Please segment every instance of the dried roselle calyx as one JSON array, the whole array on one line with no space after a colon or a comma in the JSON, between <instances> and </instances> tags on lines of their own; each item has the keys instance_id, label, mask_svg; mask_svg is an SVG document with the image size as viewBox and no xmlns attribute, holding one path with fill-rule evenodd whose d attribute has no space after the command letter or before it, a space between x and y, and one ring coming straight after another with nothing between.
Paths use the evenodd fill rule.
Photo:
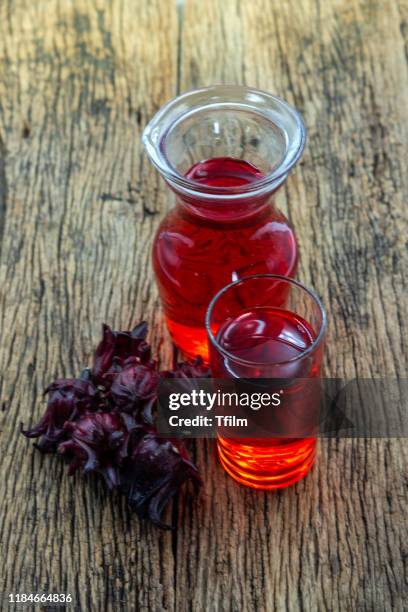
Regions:
<instances>
[{"instance_id":1,"label":"dried roselle calyx","mask_svg":"<svg viewBox=\"0 0 408 612\"><path fill-rule=\"evenodd\" d=\"M137 417L146 423L152 423L152 409L157 397L157 388L159 376L154 363L151 362L146 365L130 365L117 374L111 386L109 395L111 400L117 409Z\"/></svg>"},{"instance_id":2,"label":"dried roselle calyx","mask_svg":"<svg viewBox=\"0 0 408 612\"><path fill-rule=\"evenodd\" d=\"M48 394L48 399L47 408L39 423L31 429L27 430L21 430L24 435L29 438L40 438L36 445L38 449L44 452L51 452L56 450L57 444L66 438L67 433L63 425L67 422L73 421L86 412L97 409L99 404L99 395L98 391L92 383L87 378L85 370L79 379L58 379L45 390L44 394Z\"/></svg>"},{"instance_id":3,"label":"dried roselle calyx","mask_svg":"<svg viewBox=\"0 0 408 612\"><path fill-rule=\"evenodd\" d=\"M94 471L100 473L110 489L117 487L126 495L132 508L140 515L148 517L158 526L170 528L161 521L161 514L166 504L177 492L185 482L191 480L196 487L202 483L197 468L191 463L182 442L157 437L153 414L157 399L157 388L161 376L180 378L206 377L210 374L200 357L191 363L179 363L174 370L159 373L156 362L151 360L150 346L146 341L147 325L143 322L130 331L113 331L107 325L103 325L103 337L95 353L93 368L83 371L79 378L57 380L47 388L48 402L46 412L36 427L23 432L28 438L39 438L38 449L45 451L58 451L66 456L69 461L69 474L79 470L86 472Z\"/></svg>"},{"instance_id":4,"label":"dried roselle calyx","mask_svg":"<svg viewBox=\"0 0 408 612\"><path fill-rule=\"evenodd\" d=\"M146 433L136 444L130 458L126 460L120 472L120 489L126 495L129 505L142 517L147 517L158 526L168 529L173 527L162 522L161 517L164 507L179 490L182 485L190 479L197 488L202 484L197 468L189 460L182 442L159 438L155 433Z\"/></svg>"},{"instance_id":5,"label":"dried roselle calyx","mask_svg":"<svg viewBox=\"0 0 408 612\"><path fill-rule=\"evenodd\" d=\"M143 322L135 327L132 331L114 331L106 324L103 325L103 337L95 352L94 359L94 363L91 371L93 379L97 385L108 386L113 376L106 376L115 372L111 369L116 367L130 357L137 357L141 363L145 363L149 361L150 357L150 347L145 341L147 333L147 323Z\"/></svg>"},{"instance_id":6,"label":"dried roselle calyx","mask_svg":"<svg viewBox=\"0 0 408 612\"><path fill-rule=\"evenodd\" d=\"M59 445L58 450L62 454L67 453L71 460L68 474L73 474L76 470L80 469L85 473L93 471L100 473L104 478L107 486L111 489L119 484L119 468L128 451L128 434L118 414L108 412L88 413L75 422L66 422L65 429L69 435L69 439Z\"/></svg>"}]
</instances>

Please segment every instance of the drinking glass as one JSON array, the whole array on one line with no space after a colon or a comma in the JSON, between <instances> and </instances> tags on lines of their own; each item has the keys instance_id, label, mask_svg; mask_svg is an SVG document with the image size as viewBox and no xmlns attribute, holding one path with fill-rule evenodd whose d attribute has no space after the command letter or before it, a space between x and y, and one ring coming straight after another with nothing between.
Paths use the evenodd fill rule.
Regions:
<instances>
[{"instance_id":1,"label":"drinking glass","mask_svg":"<svg viewBox=\"0 0 408 612\"><path fill-rule=\"evenodd\" d=\"M218 453L223 467L238 482L257 489L273 489L289 486L305 476L314 463L316 451L316 437L320 390L320 378L326 326L326 314L321 302L313 291L294 279L278 275L265 274L251 276L231 283L219 291L212 300L206 313L206 327L209 341L211 370L213 378L262 379L262 388L282 392L282 405L283 433L271 433L255 438L230 438L226 430L218 431L217 438ZM269 414L263 410L253 418L267 420ZM264 431L269 432L265 422Z\"/></svg>"}]
</instances>

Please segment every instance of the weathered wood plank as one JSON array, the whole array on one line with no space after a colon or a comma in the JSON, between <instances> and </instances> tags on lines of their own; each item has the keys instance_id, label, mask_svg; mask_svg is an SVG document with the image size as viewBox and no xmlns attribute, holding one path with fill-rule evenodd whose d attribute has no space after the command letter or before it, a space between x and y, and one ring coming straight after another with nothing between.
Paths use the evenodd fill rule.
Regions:
<instances>
[{"instance_id":1,"label":"weathered wood plank","mask_svg":"<svg viewBox=\"0 0 408 612\"><path fill-rule=\"evenodd\" d=\"M310 136L304 159L277 198L278 206L291 218L300 238L301 258L299 277L320 292L329 312L326 374L333 376L407 376L407 225L406 202L408 193L405 166L407 147L407 109L408 81L405 38L408 13L402 3L361 1L305 2L234 1L228 2L185 0L181 76L182 90L218 82L241 82L272 91L294 104L304 115ZM182 511L177 539L177 608L190 609L186 593L193 593L191 609L238 610L402 610L407 587L404 577L406 550L405 524L407 445L405 440L342 441L322 443L318 464L308 478L286 492L266 494L244 490L222 475L210 448L199 446L197 453L206 481L205 503L191 514L188 506Z\"/></svg>"},{"instance_id":2,"label":"weathered wood plank","mask_svg":"<svg viewBox=\"0 0 408 612\"><path fill-rule=\"evenodd\" d=\"M72 592L76 610L140 609L145 610L174 610L172 536L140 523L95 480L69 479L60 459L40 456L18 433L19 422L33 423L44 410L40 392L53 377L74 374L86 362L99 336L102 320L124 328L147 316L158 339L162 332L149 257L150 240L168 202L162 184L141 155L140 130L163 102L175 94L177 51L177 8L165 0L138 3L102 0L69 2L53 0L45 2L20 1L0 4L0 216L3 233L0 275L0 314L2 325L0 354L2 411L1 496L2 592Z\"/></svg>"}]
</instances>

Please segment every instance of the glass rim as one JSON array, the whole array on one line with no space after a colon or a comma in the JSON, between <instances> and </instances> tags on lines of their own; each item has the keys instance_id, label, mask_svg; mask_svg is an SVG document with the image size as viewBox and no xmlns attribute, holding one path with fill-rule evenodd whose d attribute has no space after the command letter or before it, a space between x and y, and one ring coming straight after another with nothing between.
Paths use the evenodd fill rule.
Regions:
<instances>
[{"instance_id":1,"label":"glass rim","mask_svg":"<svg viewBox=\"0 0 408 612\"><path fill-rule=\"evenodd\" d=\"M160 108L145 127L142 134L142 142L153 165L162 173L166 180L181 189L193 194L198 192L209 197L221 197L231 199L248 196L260 195L280 185L301 156L306 143L306 127L300 114L294 107L284 100L266 91L241 85L216 84L211 86L188 91L171 99ZM238 110L255 113L268 118L272 123L272 119L268 114L266 108L257 107L255 101L249 98L257 97L271 103L270 108L276 107L294 121L295 127L295 136L288 144L282 160L263 177L246 185L241 185L237 187L225 187L204 185L186 177L178 171L169 160L165 150L165 141L171 130L175 128L180 121L207 108L228 107ZM208 95L208 101L201 100L198 104L189 108L185 106L186 101ZM222 94L228 97L228 93L242 96L240 100L230 100L221 98Z\"/></svg>"},{"instance_id":2,"label":"glass rim","mask_svg":"<svg viewBox=\"0 0 408 612\"><path fill-rule=\"evenodd\" d=\"M278 366L295 362L311 353L321 342L327 328L327 317L325 309L322 302L313 289L311 289L302 283L292 278L283 275L269 274L265 273L248 276L234 281L228 284L216 293L208 305L205 318L205 327L209 340L220 353L238 363L245 366L262 365ZM298 355L289 359L271 363L246 360L236 356L221 346L212 332L210 325L210 318L214 307L219 298L231 288L247 281L257 279L257 278L272 279L283 281L298 287L309 295L318 307L322 317L319 333L310 345Z\"/></svg>"}]
</instances>

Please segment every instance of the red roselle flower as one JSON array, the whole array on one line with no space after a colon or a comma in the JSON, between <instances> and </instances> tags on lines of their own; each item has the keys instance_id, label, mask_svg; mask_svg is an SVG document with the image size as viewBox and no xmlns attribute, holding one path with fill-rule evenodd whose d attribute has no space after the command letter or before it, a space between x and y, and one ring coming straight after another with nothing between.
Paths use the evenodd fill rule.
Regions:
<instances>
[{"instance_id":1,"label":"red roselle flower","mask_svg":"<svg viewBox=\"0 0 408 612\"><path fill-rule=\"evenodd\" d=\"M153 362L150 362L145 365L136 363L128 365L116 375L110 388L109 396L116 408L129 414L139 413L143 422L150 424L153 422L152 409L157 397L157 387L160 377Z\"/></svg>"},{"instance_id":2,"label":"red roselle flower","mask_svg":"<svg viewBox=\"0 0 408 612\"><path fill-rule=\"evenodd\" d=\"M160 519L165 506L185 482L191 480L196 488L202 483L197 469L188 458L187 452L182 442L157 437L154 422L154 410L157 398L157 386L161 376L180 378L209 377L209 371L199 356L194 362L177 364L174 369L160 373L157 369L157 363L151 360L151 349L146 341L147 324L143 321L131 331L112 331L108 325L103 325L103 337L95 352L92 368L84 371L78 378L56 380L47 388L48 402L45 414L33 429L21 431L26 437L39 439L37 446L42 451L60 452L69 460L69 474L79 471L100 473L109 488L118 488L125 494L131 507L141 516L149 517L157 526L168 527Z\"/></svg>"},{"instance_id":3,"label":"red roselle flower","mask_svg":"<svg viewBox=\"0 0 408 612\"><path fill-rule=\"evenodd\" d=\"M162 522L161 515L165 506L187 480L191 480L197 489L202 482L197 469L189 459L184 446L178 441L159 438L152 433L143 436L135 447L130 458L126 463L120 474L120 488L126 496L131 507L141 516L147 516L158 526L164 528L172 527Z\"/></svg>"},{"instance_id":4,"label":"red roselle flower","mask_svg":"<svg viewBox=\"0 0 408 612\"><path fill-rule=\"evenodd\" d=\"M131 331L114 331L104 323L103 328L103 337L95 352L92 370L92 378L96 384L103 386L109 386L112 378L123 362L130 357L135 357L142 363L146 363L150 358L150 347L145 341L148 329L146 322L142 322Z\"/></svg>"},{"instance_id":5,"label":"red roselle flower","mask_svg":"<svg viewBox=\"0 0 408 612\"><path fill-rule=\"evenodd\" d=\"M66 431L63 424L74 420L87 411L97 409L98 405L98 391L88 379L88 374L85 370L81 378L75 379L58 379L45 390L44 395L48 394L48 399L47 408L40 422L33 428L29 430L21 430L26 437L33 438L41 438L36 446L40 450L44 452L52 452L56 450L57 444L66 438Z\"/></svg>"},{"instance_id":6,"label":"red roselle flower","mask_svg":"<svg viewBox=\"0 0 408 612\"><path fill-rule=\"evenodd\" d=\"M119 483L119 468L127 453L127 446L128 436L118 414L106 413L91 413L84 416L75 422L66 422L65 429L70 433L70 439L60 444L57 450L61 453L67 453L72 457L69 469L70 475L80 468L86 473L94 470L103 476L109 489L116 487Z\"/></svg>"}]
</instances>

